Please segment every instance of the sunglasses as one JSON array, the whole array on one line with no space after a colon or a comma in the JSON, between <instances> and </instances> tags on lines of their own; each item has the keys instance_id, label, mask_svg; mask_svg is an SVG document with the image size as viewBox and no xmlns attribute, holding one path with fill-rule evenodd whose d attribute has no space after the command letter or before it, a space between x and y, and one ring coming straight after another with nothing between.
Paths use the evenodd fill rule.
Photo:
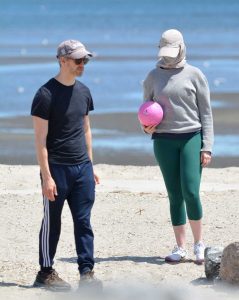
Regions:
<instances>
[{"instance_id":1,"label":"sunglasses","mask_svg":"<svg viewBox=\"0 0 239 300\"><path fill-rule=\"evenodd\" d=\"M76 59L72 59L76 65L79 65L83 63L84 65L88 63L89 62L89 58L87 57L82 57L84 58Z\"/></svg>"}]
</instances>

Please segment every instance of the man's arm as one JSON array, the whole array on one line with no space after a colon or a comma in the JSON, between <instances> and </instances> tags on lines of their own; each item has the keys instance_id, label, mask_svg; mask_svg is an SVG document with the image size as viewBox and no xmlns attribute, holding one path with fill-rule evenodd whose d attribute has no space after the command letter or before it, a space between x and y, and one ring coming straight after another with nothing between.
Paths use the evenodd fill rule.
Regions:
<instances>
[{"instance_id":1,"label":"man's arm","mask_svg":"<svg viewBox=\"0 0 239 300\"><path fill-rule=\"evenodd\" d=\"M56 185L51 175L48 162L48 153L46 145L46 141L48 132L48 121L44 119L34 116L33 117L33 123L35 134L35 141L37 157L38 162L40 167L42 178L42 189L43 195L47 197L48 200L54 201L55 199L55 195L57 195L57 192Z\"/></svg>"},{"instance_id":2,"label":"man's arm","mask_svg":"<svg viewBox=\"0 0 239 300\"><path fill-rule=\"evenodd\" d=\"M93 163L92 145L92 136L90 124L90 120L88 115L87 114L84 118L84 124L85 136L87 149L88 155L90 159L92 162ZM99 182L99 178L94 172L95 183L98 184Z\"/></svg>"},{"instance_id":3,"label":"man's arm","mask_svg":"<svg viewBox=\"0 0 239 300\"><path fill-rule=\"evenodd\" d=\"M85 136L87 149L88 155L90 159L92 162L93 163L92 145L92 136L90 124L89 115L86 115L84 118L84 124Z\"/></svg>"}]
</instances>

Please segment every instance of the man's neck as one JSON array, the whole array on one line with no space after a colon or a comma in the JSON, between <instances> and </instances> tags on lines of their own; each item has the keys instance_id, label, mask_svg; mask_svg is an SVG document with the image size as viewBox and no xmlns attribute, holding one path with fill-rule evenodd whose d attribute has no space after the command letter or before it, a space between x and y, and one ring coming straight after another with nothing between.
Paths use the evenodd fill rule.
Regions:
<instances>
[{"instance_id":1,"label":"man's neck","mask_svg":"<svg viewBox=\"0 0 239 300\"><path fill-rule=\"evenodd\" d=\"M62 84L67 86L71 86L75 84L75 79L76 81L75 77L67 75L68 74L64 74L61 72L59 73L55 76L56 77L54 78Z\"/></svg>"}]
</instances>

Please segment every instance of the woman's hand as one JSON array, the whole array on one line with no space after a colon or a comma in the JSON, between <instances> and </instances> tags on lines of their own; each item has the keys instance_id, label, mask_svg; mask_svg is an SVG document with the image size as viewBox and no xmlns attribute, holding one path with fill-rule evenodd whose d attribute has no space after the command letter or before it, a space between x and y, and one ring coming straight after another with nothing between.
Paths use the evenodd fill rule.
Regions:
<instances>
[{"instance_id":1,"label":"woman's hand","mask_svg":"<svg viewBox=\"0 0 239 300\"><path fill-rule=\"evenodd\" d=\"M157 125L153 125L149 126L143 126L143 128L144 132L149 134L153 134L156 130Z\"/></svg>"},{"instance_id":2,"label":"woman's hand","mask_svg":"<svg viewBox=\"0 0 239 300\"><path fill-rule=\"evenodd\" d=\"M211 161L211 152L207 151L201 151L201 163L202 167L205 167L209 165Z\"/></svg>"}]
</instances>

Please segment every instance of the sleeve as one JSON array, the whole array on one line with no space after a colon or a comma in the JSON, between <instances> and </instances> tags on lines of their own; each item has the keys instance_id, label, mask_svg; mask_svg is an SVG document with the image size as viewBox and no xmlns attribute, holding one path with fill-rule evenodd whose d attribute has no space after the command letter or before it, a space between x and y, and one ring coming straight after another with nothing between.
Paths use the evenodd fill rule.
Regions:
<instances>
[{"instance_id":1,"label":"sleeve","mask_svg":"<svg viewBox=\"0 0 239 300\"><path fill-rule=\"evenodd\" d=\"M214 141L213 119L211 106L210 99L210 93L208 83L206 78L203 73L200 72L198 77L197 90L197 102L199 111L199 115L201 123L202 129L202 147L201 151L208 151L212 152L212 149Z\"/></svg>"},{"instance_id":2,"label":"sleeve","mask_svg":"<svg viewBox=\"0 0 239 300\"><path fill-rule=\"evenodd\" d=\"M94 109L94 105L92 97L90 91L88 91L88 102L86 115L90 114L89 113L89 111L93 111Z\"/></svg>"},{"instance_id":3,"label":"sleeve","mask_svg":"<svg viewBox=\"0 0 239 300\"><path fill-rule=\"evenodd\" d=\"M47 93L41 88L40 88L35 95L34 99L33 100L31 110L31 114L32 116L36 116L46 120L49 120L50 111L51 99L51 95Z\"/></svg>"},{"instance_id":4,"label":"sleeve","mask_svg":"<svg viewBox=\"0 0 239 300\"><path fill-rule=\"evenodd\" d=\"M146 78L143 82L143 96L144 102L146 101L153 100L154 95L153 92L153 84L152 79L150 73L149 73Z\"/></svg>"},{"instance_id":5,"label":"sleeve","mask_svg":"<svg viewBox=\"0 0 239 300\"><path fill-rule=\"evenodd\" d=\"M151 75L150 74L152 73L149 73L146 78L143 82L143 102L150 101L148 100L153 100L154 96L153 98L153 90L152 86L153 87ZM143 125L139 125L141 126L141 130L146 134L149 134L144 130Z\"/></svg>"}]
</instances>

